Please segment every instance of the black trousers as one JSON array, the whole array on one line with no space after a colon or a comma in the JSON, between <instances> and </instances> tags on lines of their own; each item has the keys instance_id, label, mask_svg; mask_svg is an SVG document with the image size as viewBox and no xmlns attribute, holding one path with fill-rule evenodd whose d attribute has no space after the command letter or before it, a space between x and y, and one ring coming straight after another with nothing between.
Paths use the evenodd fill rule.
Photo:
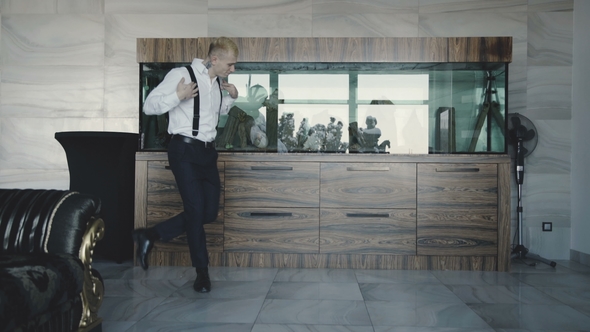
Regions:
<instances>
[{"instance_id":1,"label":"black trousers","mask_svg":"<svg viewBox=\"0 0 590 332\"><path fill-rule=\"evenodd\" d=\"M219 208L220 186L220 180L217 165L218 152L214 148L191 144L172 139L168 146L168 154L169 164L172 171L183 202L184 211L168 220L161 222L154 227L159 234L162 241L168 241L186 232L193 268L201 268L207 267L209 262L206 244L206 237L203 226L216 220Z\"/></svg>"}]
</instances>

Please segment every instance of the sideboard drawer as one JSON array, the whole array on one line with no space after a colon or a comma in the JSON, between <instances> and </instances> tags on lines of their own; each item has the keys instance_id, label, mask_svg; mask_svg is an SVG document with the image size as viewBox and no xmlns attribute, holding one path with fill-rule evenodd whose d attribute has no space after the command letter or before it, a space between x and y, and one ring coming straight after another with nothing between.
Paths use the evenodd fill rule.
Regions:
<instances>
[{"instance_id":1,"label":"sideboard drawer","mask_svg":"<svg viewBox=\"0 0 590 332\"><path fill-rule=\"evenodd\" d=\"M146 217L148 226L152 226L157 223L168 219L183 211L183 203L179 193L175 179L167 161L149 161L147 171L148 172L147 179L147 206ZM224 199L224 162L218 162L218 168L220 176L221 187L220 194L220 207L223 207Z\"/></svg>"},{"instance_id":2,"label":"sideboard drawer","mask_svg":"<svg viewBox=\"0 0 590 332\"><path fill-rule=\"evenodd\" d=\"M422 208L463 207L467 208L475 206L473 205L496 207L497 203L498 187L497 168L497 164L418 164L417 194L418 200L418 207Z\"/></svg>"},{"instance_id":3,"label":"sideboard drawer","mask_svg":"<svg viewBox=\"0 0 590 332\"><path fill-rule=\"evenodd\" d=\"M152 227L159 223L175 216L183 211L183 203L177 188L174 176L169 168L167 161L150 161L148 164L148 180L146 222L146 227ZM218 166L220 174L222 189L220 195L220 208L216 220L212 223L204 225L207 238L207 247L209 252L223 252L223 229L224 225L223 220L224 216L223 205L223 163L219 161ZM169 242L173 248L179 244L188 246L185 233ZM160 244L160 250L168 246Z\"/></svg>"},{"instance_id":4,"label":"sideboard drawer","mask_svg":"<svg viewBox=\"0 0 590 332\"><path fill-rule=\"evenodd\" d=\"M411 255L416 255L416 214L414 209L321 209L320 222L320 253L376 254Z\"/></svg>"},{"instance_id":5,"label":"sideboard drawer","mask_svg":"<svg viewBox=\"0 0 590 332\"><path fill-rule=\"evenodd\" d=\"M498 255L498 191L497 164L418 164L418 177L417 238L417 255L486 256Z\"/></svg>"},{"instance_id":6,"label":"sideboard drawer","mask_svg":"<svg viewBox=\"0 0 590 332\"><path fill-rule=\"evenodd\" d=\"M224 251L229 252L256 252L279 253L319 253L319 208L299 208L295 209L267 208L246 209L240 208L226 208L224 230L225 234L224 243Z\"/></svg>"},{"instance_id":7,"label":"sideboard drawer","mask_svg":"<svg viewBox=\"0 0 590 332\"><path fill-rule=\"evenodd\" d=\"M246 162L242 163L232 162L226 162L225 169L225 202L226 206L255 207L259 206L268 207L319 207L319 163L287 162Z\"/></svg>"},{"instance_id":8,"label":"sideboard drawer","mask_svg":"<svg viewBox=\"0 0 590 332\"><path fill-rule=\"evenodd\" d=\"M350 207L355 208L409 208L414 209L416 205L416 163L322 163L321 170L321 204L322 208Z\"/></svg>"}]
</instances>

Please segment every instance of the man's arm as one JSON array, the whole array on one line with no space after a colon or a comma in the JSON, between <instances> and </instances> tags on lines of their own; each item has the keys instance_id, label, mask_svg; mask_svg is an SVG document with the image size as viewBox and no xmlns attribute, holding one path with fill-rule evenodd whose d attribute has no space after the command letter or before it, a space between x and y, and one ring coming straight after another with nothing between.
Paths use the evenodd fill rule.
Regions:
<instances>
[{"instance_id":1,"label":"man's arm","mask_svg":"<svg viewBox=\"0 0 590 332\"><path fill-rule=\"evenodd\" d=\"M229 83L223 79L222 81L221 79L221 88L229 93L229 95L223 96L222 97L222 103L220 111L220 114L224 115L229 113L230 108L238 97L238 90L233 84Z\"/></svg>"},{"instance_id":2,"label":"man's arm","mask_svg":"<svg viewBox=\"0 0 590 332\"><path fill-rule=\"evenodd\" d=\"M190 82L185 85L185 80L182 76L179 71L172 70L167 74L162 82L149 94L144 103L143 110L146 115L158 115L163 114L171 110L180 104L181 101L194 98L198 92L198 88L195 82Z\"/></svg>"}]
</instances>

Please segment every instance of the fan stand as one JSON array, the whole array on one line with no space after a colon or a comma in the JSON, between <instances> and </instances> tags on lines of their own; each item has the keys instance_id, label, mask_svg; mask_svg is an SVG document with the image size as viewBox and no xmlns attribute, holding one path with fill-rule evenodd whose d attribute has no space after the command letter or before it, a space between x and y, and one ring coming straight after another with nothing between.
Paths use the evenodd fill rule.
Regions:
<instances>
[{"instance_id":1,"label":"fan stand","mask_svg":"<svg viewBox=\"0 0 590 332\"><path fill-rule=\"evenodd\" d=\"M530 259L542 262L555 268L557 264L553 261L544 258L536 254L530 253L528 249L524 246L523 241L522 224L523 220L522 216L523 212L522 199L522 189L524 181L524 159L522 149L523 151L523 142L520 138L517 143L516 156L516 180L518 187L518 191L517 195L518 199L517 214L517 223L518 243L511 252L511 259L521 259L524 263L524 259ZM532 266L536 266L536 263L528 264L525 261L525 264Z\"/></svg>"}]
</instances>

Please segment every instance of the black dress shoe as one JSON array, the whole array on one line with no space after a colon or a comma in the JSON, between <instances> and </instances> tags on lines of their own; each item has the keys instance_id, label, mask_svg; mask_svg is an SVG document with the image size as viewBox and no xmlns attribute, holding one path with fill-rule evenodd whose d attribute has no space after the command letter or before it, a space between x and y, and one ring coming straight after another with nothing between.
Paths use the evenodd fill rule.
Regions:
<instances>
[{"instance_id":1,"label":"black dress shoe","mask_svg":"<svg viewBox=\"0 0 590 332\"><path fill-rule=\"evenodd\" d=\"M211 288L211 284L208 272L208 268L198 268L196 269L197 273L197 276L193 286L194 290L200 293L206 293L210 292Z\"/></svg>"},{"instance_id":2,"label":"black dress shoe","mask_svg":"<svg viewBox=\"0 0 590 332\"><path fill-rule=\"evenodd\" d=\"M133 239L136 244L136 258L140 263L143 269L146 270L148 269L148 254L153 247L155 240L152 229L137 229L132 232Z\"/></svg>"}]
</instances>

